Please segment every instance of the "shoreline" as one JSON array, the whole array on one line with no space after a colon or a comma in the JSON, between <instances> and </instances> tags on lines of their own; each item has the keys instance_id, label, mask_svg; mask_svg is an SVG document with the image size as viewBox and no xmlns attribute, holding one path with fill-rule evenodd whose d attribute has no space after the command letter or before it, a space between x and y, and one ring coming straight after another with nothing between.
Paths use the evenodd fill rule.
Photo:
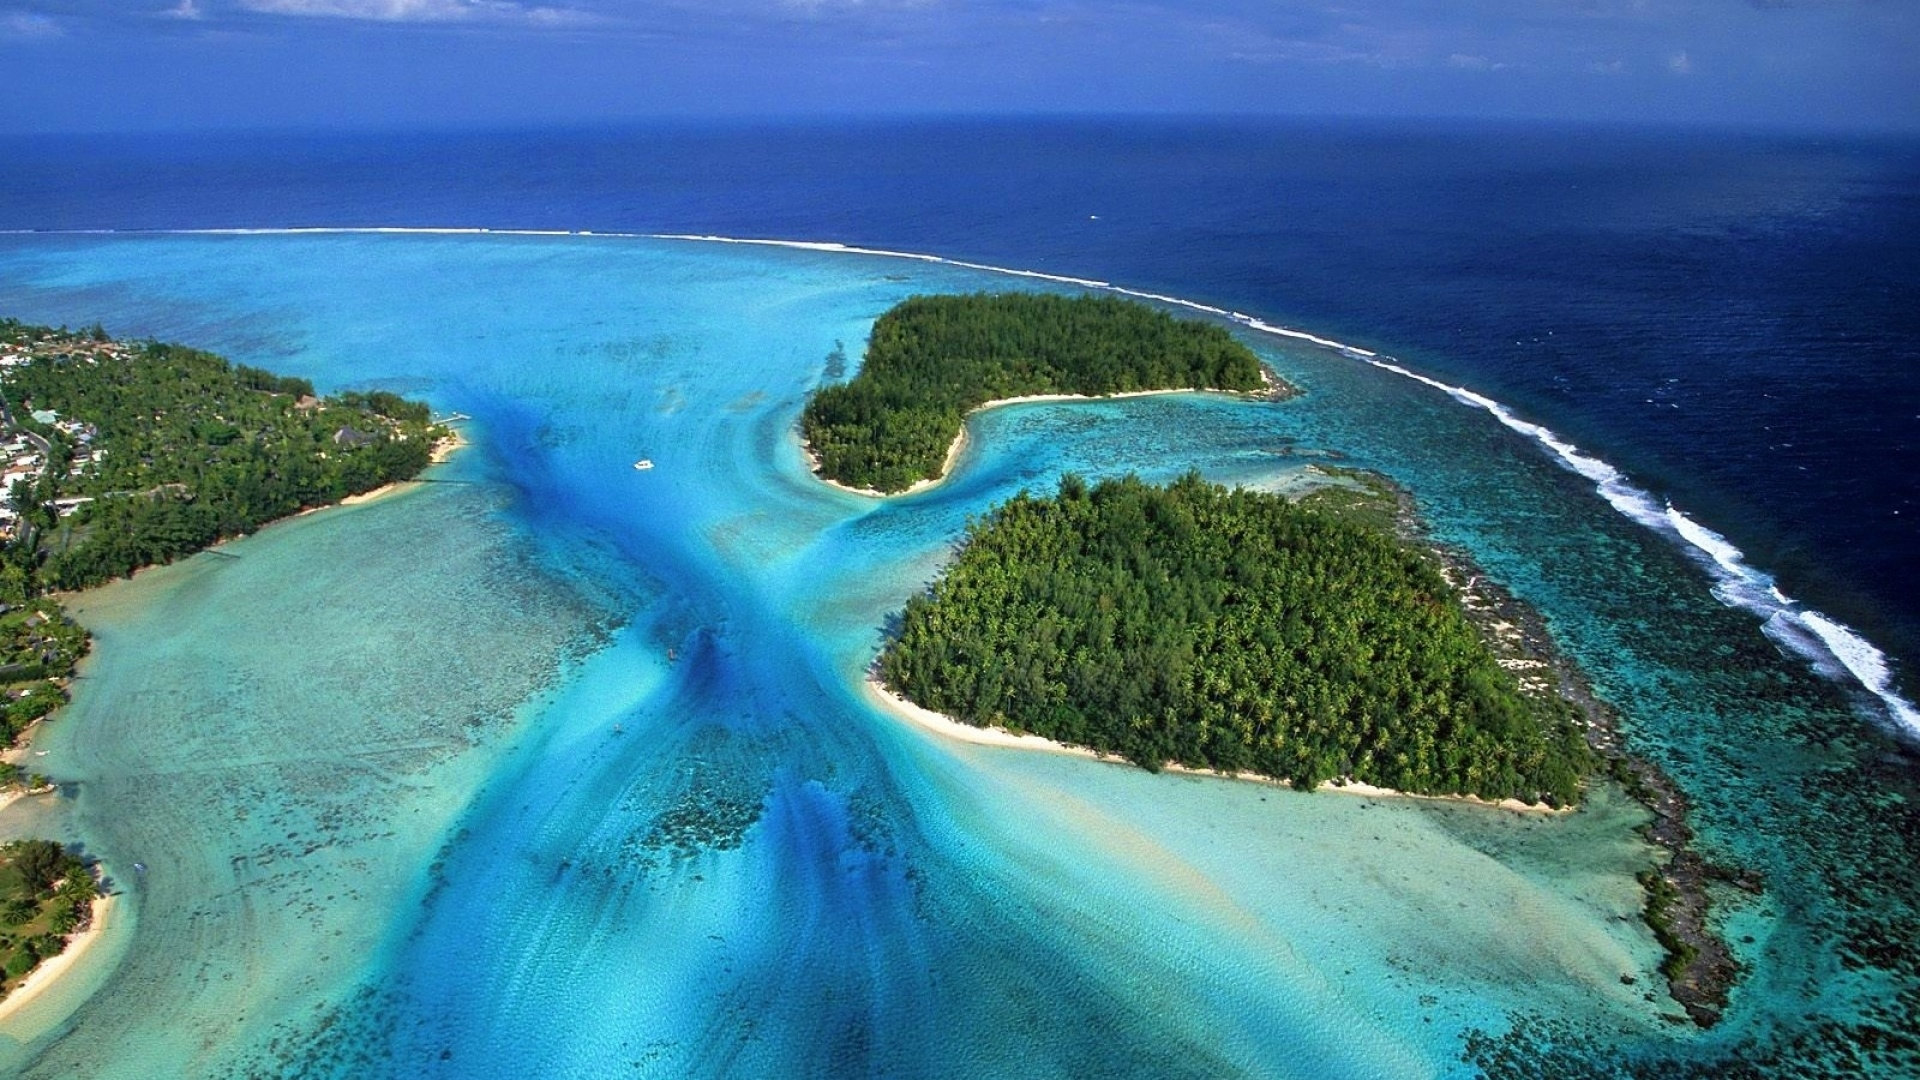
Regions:
<instances>
[{"instance_id":1,"label":"shoreline","mask_svg":"<svg viewBox=\"0 0 1920 1080\"><path fill-rule=\"evenodd\" d=\"M1088 747L1063 743L1037 735L1015 733L1002 728L985 728L967 724L921 706L887 687L871 674L862 680L867 696L880 709L942 738L979 745L1044 752L1136 768L1141 767L1125 758ZM1554 807L1541 803L1526 803L1516 799L1490 800L1471 795L1434 795L1403 792L1354 781L1339 783L1327 780L1314 789L1314 793L1327 792L1372 797L1469 804L1512 812L1560 816L1576 812L1576 807ZM1161 765L1164 772L1259 784L1293 790L1287 781L1252 773L1233 773L1169 762Z\"/></svg>"},{"instance_id":2,"label":"shoreline","mask_svg":"<svg viewBox=\"0 0 1920 1080\"><path fill-rule=\"evenodd\" d=\"M49 590L46 594L64 606L76 596L119 580L130 581L157 569L179 565L199 555L210 553L235 557L224 549L229 544L247 538L273 526L341 507L362 505L384 499L424 482L419 476L411 479L391 482L361 493L345 496L336 502L304 508L287 515L260 523L252 532L224 536L204 548L165 563L150 563L138 567L124 577L76 590ZM451 437L438 441L430 455L429 468L445 463L451 456L471 443L454 430Z\"/></svg>"},{"instance_id":3,"label":"shoreline","mask_svg":"<svg viewBox=\"0 0 1920 1080\"><path fill-rule=\"evenodd\" d=\"M1671 997L1699 1029L1717 1024L1744 969L1727 941L1712 925L1710 885L1724 884L1753 896L1764 892L1764 880L1746 868L1709 861L1693 847L1694 833L1688 821L1692 804L1676 782L1648 758L1628 750L1613 708L1597 696L1584 672L1561 651L1541 614L1484 573L1464 550L1433 543L1415 511L1409 492L1389 483L1396 502L1395 527L1405 541L1429 551L1440 561L1443 575L1459 591L1464 609L1505 666L1518 671L1524 690L1530 682L1534 692L1555 694L1574 705L1585 723L1584 739L1600 760L1600 773L1620 784L1626 795L1645 808L1652 818L1635 832L1668 858L1641 874L1640 883L1647 900L1641 918L1676 968L1662 971Z\"/></svg>"},{"instance_id":4,"label":"shoreline","mask_svg":"<svg viewBox=\"0 0 1920 1080\"><path fill-rule=\"evenodd\" d=\"M811 474L816 480L842 492L868 498L885 499L911 495L936 486L949 476L969 441L966 428L967 419L963 418L961 429L949 447L942 464L940 476L918 480L908 487L898 492L882 492L877 489L854 487L825 476L821 471L821 462L796 425L794 433ZM1011 403L1018 399L1008 399L979 407L986 408L995 405ZM969 412L967 418L974 414Z\"/></svg>"},{"instance_id":5,"label":"shoreline","mask_svg":"<svg viewBox=\"0 0 1920 1080\"><path fill-rule=\"evenodd\" d=\"M1151 396L1214 393L1231 396L1276 400L1286 387L1262 364L1261 369L1263 388L1257 391L1241 391L1207 388L1168 388L1117 392L1097 395L1066 393L1031 394L990 400L970 409L963 415L960 429L947 451L938 476L923 478L897 492L884 492L871 488L858 488L837 481L822 474L820 461L796 425L795 432L810 471L816 480L846 493L872 498L894 498L915 494L938 485L948 478L969 441L966 425L979 413L1004 406L1020 404L1075 401L1102 401Z\"/></svg>"},{"instance_id":6,"label":"shoreline","mask_svg":"<svg viewBox=\"0 0 1920 1080\"><path fill-rule=\"evenodd\" d=\"M339 506L358 506L381 500L422 482L418 476L410 479L392 481L366 491L345 496L336 503L303 509L297 512L294 517L306 516ZM451 435L436 442L430 454L429 468L443 464L470 443L457 430L449 429Z\"/></svg>"},{"instance_id":7,"label":"shoreline","mask_svg":"<svg viewBox=\"0 0 1920 1080\"><path fill-rule=\"evenodd\" d=\"M115 894L95 896L86 928L70 935L62 952L46 959L34 968L20 985L0 1000L0 1025L4 1023L51 987L71 968L76 965L105 929L116 902ZM345 497L336 503L302 510L283 520L302 517L340 506L364 505L393 495L421 482L416 478L386 484L370 490ZM449 436L437 441L430 454L429 468L443 464L469 443L458 430L449 429ZM37 792L13 791L0 796L0 809ZM9 761L22 756L28 746L27 731L23 731L21 741L7 751ZM215 551L234 538L224 538L206 550ZM63 604L72 594L53 593ZM154 568L147 566L135 570L135 575ZM84 663L93 653L90 648L80 662Z\"/></svg>"},{"instance_id":8,"label":"shoreline","mask_svg":"<svg viewBox=\"0 0 1920 1080\"><path fill-rule=\"evenodd\" d=\"M59 982L60 977L77 964L107 929L110 916L117 903L117 896L113 894L97 895L92 902L92 908L86 928L68 936L66 947L59 954L45 959L31 971L23 982L4 998L0 998L0 1025L4 1023Z\"/></svg>"}]
</instances>

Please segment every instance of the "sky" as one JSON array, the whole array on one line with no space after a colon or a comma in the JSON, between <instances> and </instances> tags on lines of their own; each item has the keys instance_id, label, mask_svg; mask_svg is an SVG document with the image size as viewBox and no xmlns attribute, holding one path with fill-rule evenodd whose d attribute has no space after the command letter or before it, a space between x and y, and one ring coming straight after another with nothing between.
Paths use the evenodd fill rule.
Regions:
<instances>
[{"instance_id":1,"label":"sky","mask_svg":"<svg viewBox=\"0 0 1920 1080\"><path fill-rule=\"evenodd\" d=\"M0 0L0 132L525 126L682 117L1081 113L1445 116L1920 131L1920 0L843 0Z\"/></svg>"}]
</instances>

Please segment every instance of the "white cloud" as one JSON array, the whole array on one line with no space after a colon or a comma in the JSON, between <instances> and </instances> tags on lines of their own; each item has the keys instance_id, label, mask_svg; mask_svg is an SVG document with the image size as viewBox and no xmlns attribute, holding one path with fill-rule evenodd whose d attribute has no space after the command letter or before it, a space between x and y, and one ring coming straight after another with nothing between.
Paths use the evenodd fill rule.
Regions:
<instances>
[{"instance_id":1,"label":"white cloud","mask_svg":"<svg viewBox=\"0 0 1920 1080\"><path fill-rule=\"evenodd\" d=\"M477 12L476 6L457 0L241 0L242 6L256 12L292 16L360 19L380 21L459 21L473 18Z\"/></svg>"},{"instance_id":2,"label":"white cloud","mask_svg":"<svg viewBox=\"0 0 1920 1080\"><path fill-rule=\"evenodd\" d=\"M775 0L774 7L794 10L810 16L836 12L911 10L931 7L935 0Z\"/></svg>"},{"instance_id":3,"label":"white cloud","mask_svg":"<svg viewBox=\"0 0 1920 1080\"><path fill-rule=\"evenodd\" d=\"M1596 61L1589 64L1587 69L1592 73L1604 75L1620 75L1625 73L1626 67L1624 61L1617 59L1605 62Z\"/></svg>"},{"instance_id":4,"label":"white cloud","mask_svg":"<svg viewBox=\"0 0 1920 1080\"><path fill-rule=\"evenodd\" d=\"M1667 69L1675 75L1690 75L1693 69L1690 59L1686 51L1682 50L1670 56L1667 62Z\"/></svg>"},{"instance_id":5,"label":"white cloud","mask_svg":"<svg viewBox=\"0 0 1920 1080\"><path fill-rule=\"evenodd\" d=\"M19 39L42 39L62 36L64 31L58 22L48 16L31 12L8 12L0 15L0 37Z\"/></svg>"},{"instance_id":6,"label":"white cloud","mask_svg":"<svg viewBox=\"0 0 1920 1080\"><path fill-rule=\"evenodd\" d=\"M1465 54L1456 52L1448 56L1446 62L1448 66L1458 69L1477 71L1487 71L1494 70L1502 66L1491 62L1483 56Z\"/></svg>"},{"instance_id":7,"label":"white cloud","mask_svg":"<svg viewBox=\"0 0 1920 1080\"><path fill-rule=\"evenodd\" d=\"M185 20L197 21L205 18L204 13L195 0L179 0L178 4L172 8L164 10L159 13L162 17Z\"/></svg>"},{"instance_id":8,"label":"white cloud","mask_svg":"<svg viewBox=\"0 0 1920 1080\"><path fill-rule=\"evenodd\" d=\"M1319 64L1369 64L1387 66L1379 52L1362 49L1334 38L1345 36L1348 28L1342 27L1324 37L1313 38L1271 33L1245 22L1216 21L1200 25L1199 30L1226 58L1234 61L1266 65Z\"/></svg>"},{"instance_id":9,"label":"white cloud","mask_svg":"<svg viewBox=\"0 0 1920 1080\"><path fill-rule=\"evenodd\" d=\"M1231 51L1226 55L1232 60L1264 64L1311 63L1341 64L1346 63L1380 63L1378 56L1331 43L1301 40L1263 39Z\"/></svg>"},{"instance_id":10,"label":"white cloud","mask_svg":"<svg viewBox=\"0 0 1920 1080\"><path fill-rule=\"evenodd\" d=\"M456 23L517 23L547 26L572 26L598 21L589 13L573 9L549 7L528 7L503 0L240 0L242 6L257 13L301 17L335 18L387 22ZM183 0L183 6L191 5L194 0Z\"/></svg>"}]
</instances>

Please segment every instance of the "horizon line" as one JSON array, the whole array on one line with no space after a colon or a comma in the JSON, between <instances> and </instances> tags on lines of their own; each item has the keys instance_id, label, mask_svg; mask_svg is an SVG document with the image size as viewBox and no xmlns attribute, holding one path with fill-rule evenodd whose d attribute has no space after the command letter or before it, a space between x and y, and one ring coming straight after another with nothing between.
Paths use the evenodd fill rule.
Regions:
<instances>
[{"instance_id":1,"label":"horizon line","mask_svg":"<svg viewBox=\"0 0 1920 1080\"><path fill-rule=\"evenodd\" d=\"M1803 119L1772 121L1745 119L1583 117L1449 113L1298 112L1227 110L955 110L911 111L769 112L697 114L663 113L600 117L447 121L249 123L135 127L111 125L64 128L0 128L0 138L153 137L342 137L501 135L556 132L585 134L648 130L727 130L939 126L1000 123L1029 123L1039 125L1116 123L1171 124L1390 127L1434 126L1460 128L1564 130L1654 134L1697 134L1702 132L1781 137L1920 138L1920 121L1910 126L1886 123L1815 123Z\"/></svg>"}]
</instances>

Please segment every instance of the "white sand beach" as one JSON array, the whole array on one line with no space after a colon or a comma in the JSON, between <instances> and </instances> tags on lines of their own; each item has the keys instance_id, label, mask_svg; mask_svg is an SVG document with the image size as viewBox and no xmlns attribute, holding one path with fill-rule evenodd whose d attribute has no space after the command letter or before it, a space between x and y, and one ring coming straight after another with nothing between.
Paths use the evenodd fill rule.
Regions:
<instances>
[{"instance_id":1,"label":"white sand beach","mask_svg":"<svg viewBox=\"0 0 1920 1080\"><path fill-rule=\"evenodd\" d=\"M4 1023L59 980L62 975L74 967L107 929L117 900L112 894L94 897L88 928L69 936L66 947L62 952L41 962L14 991L0 1001L0 1025Z\"/></svg>"},{"instance_id":2,"label":"white sand beach","mask_svg":"<svg viewBox=\"0 0 1920 1080\"><path fill-rule=\"evenodd\" d=\"M1036 735L1018 734L999 727L985 728L967 724L914 703L870 677L863 682L870 699L882 709L922 729L948 739L982 745L1049 752L1136 767L1125 758L1084 747L1065 744ZM1527 803L1513 798L1495 801L1469 795L1434 795L1412 794L1349 780L1324 782L1314 790L1379 798L1412 799L1470 803L1509 811L1557 815L1574 812L1572 807L1555 808L1542 803ZM1286 781L1249 773L1230 773L1167 762L1161 767L1168 772L1289 787Z\"/></svg>"}]
</instances>

